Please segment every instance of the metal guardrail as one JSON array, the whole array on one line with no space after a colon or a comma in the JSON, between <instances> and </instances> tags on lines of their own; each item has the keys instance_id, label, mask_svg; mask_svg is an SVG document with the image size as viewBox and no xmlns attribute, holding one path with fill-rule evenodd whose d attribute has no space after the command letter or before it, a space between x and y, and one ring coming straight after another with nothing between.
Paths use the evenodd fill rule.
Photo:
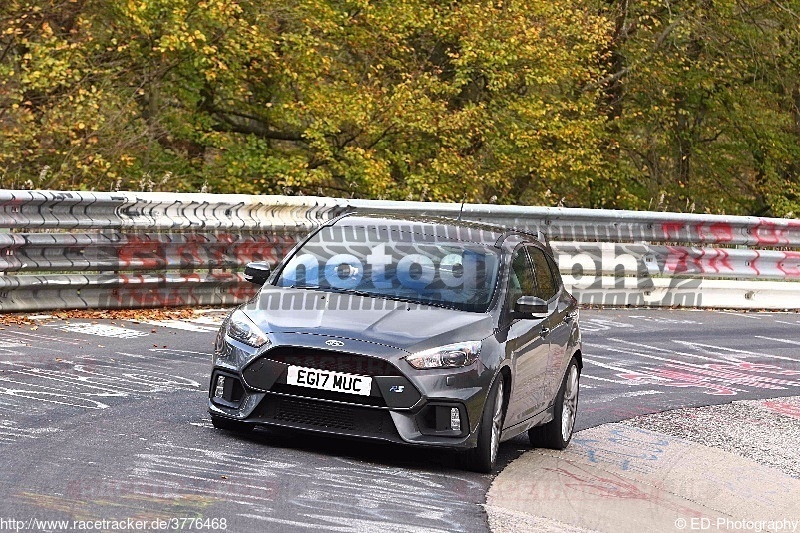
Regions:
<instances>
[{"instance_id":1,"label":"metal guardrail","mask_svg":"<svg viewBox=\"0 0 800 533\"><path fill-rule=\"evenodd\" d=\"M473 204L465 204L462 219L483 221L512 227L544 231L553 240L567 241L675 243L690 244L738 245L765 247L800 247L800 220L776 219L769 218L631 211ZM457 204L355 200L349 200L346 205L375 212L402 212L408 214L433 214L456 217L461 207Z\"/></svg>"},{"instance_id":2,"label":"metal guardrail","mask_svg":"<svg viewBox=\"0 0 800 533\"><path fill-rule=\"evenodd\" d=\"M727 248L704 248L677 246L661 246L645 244L627 244L572 242L552 242L552 246L559 261L562 272L569 273L578 269L582 275L587 274L612 276L619 275L620 271L629 276L694 277L726 279L756 279L785 281L800 280L800 252Z\"/></svg>"},{"instance_id":3,"label":"metal guardrail","mask_svg":"<svg viewBox=\"0 0 800 533\"><path fill-rule=\"evenodd\" d=\"M240 302L254 294L254 287L244 281L240 271L247 262L258 260L278 261L300 237L323 222L350 210L456 217L462 207L457 204L379 201L307 197L152 193L113 193L0 190L0 230L0 269L0 311L44 310L70 308L112 308L190 305L226 305ZM461 218L545 232L551 240L563 277L579 300L585 304L800 309L800 220L666 213L465 204Z\"/></svg>"}]
</instances>

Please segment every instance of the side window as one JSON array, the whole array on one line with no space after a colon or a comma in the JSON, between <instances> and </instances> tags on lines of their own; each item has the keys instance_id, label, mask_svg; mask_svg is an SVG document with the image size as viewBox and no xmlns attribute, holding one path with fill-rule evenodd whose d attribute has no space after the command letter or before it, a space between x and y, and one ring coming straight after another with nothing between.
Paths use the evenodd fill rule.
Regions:
<instances>
[{"instance_id":1,"label":"side window","mask_svg":"<svg viewBox=\"0 0 800 533\"><path fill-rule=\"evenodd\" d=\"M558 290L558 284L554 278L544 252L537 248L531 246L527 248L533 262L536 279L538 287L538 293L535 295L547 301L554 297Z\"/></svg>"},{"instance_id":2,"label":"side window","mask_svg":"<svg viewBox=\"0 0 800 533\"><path fill-rule=\"evenodd\" d=\"M547 261L550 267L551 272L555 281L556 292L563 285L563 281L558 267L555 261L551 256L547 256Z\"/></svg>"},{"instance_id":3,"label":"side window","mask_svg":"<svg viewBox=\"0 0 800 533\"><path fill-rule=\"evenodd\" d=\"M509 286L508 295L509 307L512 308L514 304L520 296L527 295L535 295L536 291L536 286L531 269L529 260L524 248L520 247L514 253L511 264L511 270L509 276Z\"/></svg>"}]
</instances>

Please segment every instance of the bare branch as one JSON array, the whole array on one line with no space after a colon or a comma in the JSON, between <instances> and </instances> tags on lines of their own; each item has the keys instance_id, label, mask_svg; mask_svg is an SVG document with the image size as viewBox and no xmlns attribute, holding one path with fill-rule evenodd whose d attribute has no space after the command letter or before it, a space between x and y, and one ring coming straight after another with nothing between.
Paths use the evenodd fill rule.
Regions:
<instances>
[{"instance_id":1,"label":"bare branch","mask_svg":"<svg viewBox=\"0 0 800 533\"><path fill-rule=\"evenodd\" d=\"M770 4L771 3L780 9L787 13L788 13L796 18L800 18L800 15L799 15L791 9L785 6L776 0L770 0Z\"/></svg>"},{"instance_id":2,"label":"bare branch","mask_svg":"<svg viewBox=\"0 0 800 533\"><path fill-rule=\"evenodd\" d=\"M225 124L220 124L214 127L214 131L220 131L249 134L268 139L301 142L306 140L301 132L285 131L273 130L266 125L264 120L256 116L240 112L226 110L214 109L212 113L215 119Z\"/></svg>"}]
</instances>

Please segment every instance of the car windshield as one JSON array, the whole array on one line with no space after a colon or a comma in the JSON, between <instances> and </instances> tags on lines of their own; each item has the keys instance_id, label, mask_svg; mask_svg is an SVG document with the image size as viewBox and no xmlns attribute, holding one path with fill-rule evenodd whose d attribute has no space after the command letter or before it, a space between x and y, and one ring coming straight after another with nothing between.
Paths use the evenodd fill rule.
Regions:
<instances>
[{"instance_id":1,"label":"car windshield","mask_svg":"<svg viewBox=\"0 0 800 533\"><path fill-rule=\"evenodd\" d=\"M405 228L333 226L323 228L301 247L286 264L276 281L277 286L345 292L455 308L467 311L485 312L491 303L496 284L499 264L498 250L488 245L454 239L450 236L423 234Z\"/></svg>"}]
</instances>

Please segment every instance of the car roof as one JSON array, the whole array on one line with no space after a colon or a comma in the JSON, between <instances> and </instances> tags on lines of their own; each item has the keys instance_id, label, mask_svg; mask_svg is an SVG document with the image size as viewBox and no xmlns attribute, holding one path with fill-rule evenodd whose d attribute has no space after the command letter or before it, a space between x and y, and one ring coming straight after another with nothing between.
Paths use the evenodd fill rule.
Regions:
<instances>
[{"instance_id":1,"label":"car roof","mask_svg":"<svg viewBox=\"0 0 800 533\"><path fill-rule=\"evenodd\" d=\"M468 241L491 246L499 247L506 238L511 235L518 235L527 240L534 240L546 246L546 236L533 234L511 228L476 221L460 220L446 217L425 215L413 216L397 213L369 213L353 212L340 216L327 224L341 227L394 227L398 230L448 240Z\"/></svg>"}]
</instances>

